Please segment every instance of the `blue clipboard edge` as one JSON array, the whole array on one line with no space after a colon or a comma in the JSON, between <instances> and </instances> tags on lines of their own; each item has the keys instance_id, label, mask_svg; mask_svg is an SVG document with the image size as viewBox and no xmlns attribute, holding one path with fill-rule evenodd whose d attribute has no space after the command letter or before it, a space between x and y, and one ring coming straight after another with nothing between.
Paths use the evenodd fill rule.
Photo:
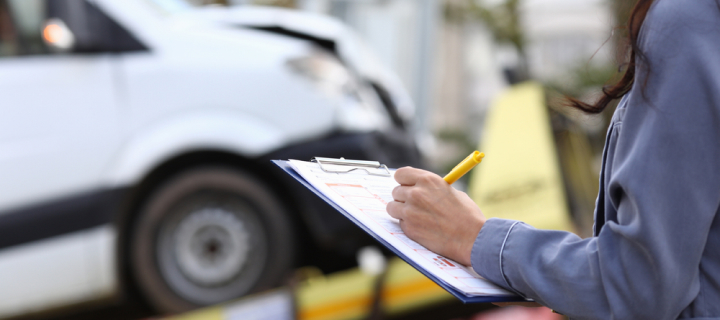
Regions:
<instances>
[{"instance_id":1,"label":"blue clipboard edge","mask_svg":"<svg viewBox=\"0 0 720 320\"><path fill-rule=\"evenodd\" d=\"M275 164L303 185L362 229L404 261L464 303L479 303L502 302L528 301L520 296L468 296L447 284L417 265L417 264L388 243L357 220L351 215L320 192L295 171L289 164L287 160L270 160Z\"/></svg>"}]
</instances>

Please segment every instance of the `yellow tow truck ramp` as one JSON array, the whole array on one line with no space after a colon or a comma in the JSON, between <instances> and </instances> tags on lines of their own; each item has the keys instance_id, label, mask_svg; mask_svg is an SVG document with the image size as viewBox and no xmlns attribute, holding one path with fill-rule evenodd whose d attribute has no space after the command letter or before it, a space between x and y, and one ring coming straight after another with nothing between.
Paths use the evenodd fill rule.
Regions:
<instances>
[{"instance_id":1,"label":"yellow tow truck ramp","mask_svg":"<svg viewBox=\"0 0 720 320\"><path fill-rule=\"evenodd\" d=\"M489 111L479 148L487 155L482 162L471 174L471 181L469 187L469 195L480 207L488 218L496 217L523 221L537 228L572 231L573 227L568 208L563 179L545 98L544 89L539 83L529 82L514 86L497 97Z\"/></svg>"}]
</instances>

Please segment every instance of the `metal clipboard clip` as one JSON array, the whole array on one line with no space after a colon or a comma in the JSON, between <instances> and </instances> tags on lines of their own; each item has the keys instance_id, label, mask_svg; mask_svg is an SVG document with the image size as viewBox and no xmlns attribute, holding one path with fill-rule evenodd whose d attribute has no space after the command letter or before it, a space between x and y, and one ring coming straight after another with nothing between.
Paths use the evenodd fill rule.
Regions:
<instances>
[{"instance_id":1,"label":"metal clipboard clip","mask_svg":"<svg viewBox=\"0 0 720 320\"><path fill-rule=\"evenodd\" d=\"M361 170L365 171L370 175L390 177L392 175L387 166L376 161L354 160L349 160L342 158L338 159L332 158L315 157L311 161L319 164L322 171L329 173L347 173L356 170ZM376 169L382 172L374 172L370 169ZM341 167L339 168L331 168L333 167Z\"/></svg>"}]
</instances>

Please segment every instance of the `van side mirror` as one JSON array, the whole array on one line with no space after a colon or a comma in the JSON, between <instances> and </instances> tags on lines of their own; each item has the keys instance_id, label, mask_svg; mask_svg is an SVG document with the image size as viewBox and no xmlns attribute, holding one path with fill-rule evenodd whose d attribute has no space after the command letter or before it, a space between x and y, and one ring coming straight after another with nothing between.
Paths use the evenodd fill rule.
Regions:
<instances>
[{"instance_id":1,"label":"van side mirror","mask_svg":"<svg viewBox=\"0 0 720 320\"><path fill-rule=\"evenodd\" d=\"M56 18L53 18L46 20L42 30L42 38L46 45L54 51L61 52L69 52L75 47L75 37L73 33L61 19Z\"/></svg>"}]
</instances>

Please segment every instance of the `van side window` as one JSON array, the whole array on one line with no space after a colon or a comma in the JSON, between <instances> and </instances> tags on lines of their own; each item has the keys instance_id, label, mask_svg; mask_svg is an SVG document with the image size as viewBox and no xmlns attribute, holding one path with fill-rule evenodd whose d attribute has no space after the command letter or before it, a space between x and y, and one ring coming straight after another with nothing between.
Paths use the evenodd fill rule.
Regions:
<instances>
[{"instance_id":1,"label":"van side window","mask_svg":"<svg viewBox=\"0 0 720 320\"><path fill-rule=\"evenodd\" d=\"M74 35L75 43L74 52L90 53L113 52L144 51L146 47L122 26L104 12L96 5L84 0L49 0L48 4L47 17L60 19L64 22Z\"/></svg>"},{"instance_id":2,"label":"van side window","mask_svg":"<svg viewBox=\"0 0 720 320\"><path fill-rule=\"evenodd\" d=\"M11 12L12 12L21 47L21 54L38 54L49 53L48 49L43 42L41 35L46 11L45 4L45 0L9 0Z\"/></svg>"},{"instance_id":3,"label":"van side window","mask_svg":"<svg viewBox=\"0 0 720 320\"><path fill-rule=\"evenodd\" d=\"M0 0L0 57L7 56L46 54L54 53L42 39L43 28L48 18L56 18L62 20L74 35L75 43L70 52L81 53L91 53L143 51L148 49L124 28L94 5L84 0Z\"/></svg>"},{"instance_id":4,"label":"van side window","mask_svg":"<svg viewBox=\"0 0 720 320\"><path fill-rule=\"evenodd\" d=\"M41 37L42 27L45 17L46 10L45 5L45 0L0 0L0 56L24 55L49 53L48 49L43 42Z\"/></svg>"},{"instance_id":5,"label":"van side window","mask_svg":"<svg viewBox=\"0 0 720 320\"><path fill-rule=\"evenodd\" d=\"M4 56L8 56L15 55L18 50L18 43L16 33L12 21L12 17L10 13L8 4L6 0L0 0L0 57Z\"/></svg>"}]
</instances>

